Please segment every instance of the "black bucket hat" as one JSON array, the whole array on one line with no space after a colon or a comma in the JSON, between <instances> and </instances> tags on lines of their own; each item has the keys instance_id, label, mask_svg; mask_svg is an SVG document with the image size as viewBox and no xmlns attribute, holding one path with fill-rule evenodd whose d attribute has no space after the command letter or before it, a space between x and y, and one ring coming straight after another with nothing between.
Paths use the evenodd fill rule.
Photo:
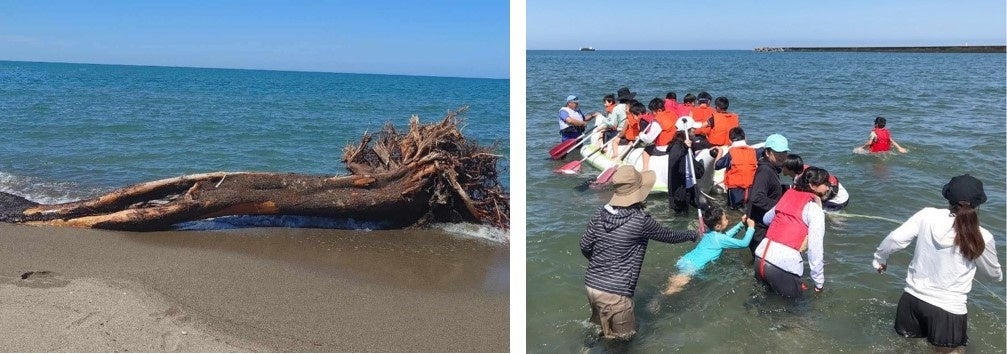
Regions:
<instances>
[{"instance_id":1,"label":"black bucket hat","mask_svg":"<svg viewBox=\"0 0 1007 354\"><path fill-rule=\"evenodd\" d=\"M969 174L954 177L943 187L942 196L948 200L952 205L962 201L969 203L974 209L987 201L987 197L984 191L982 182Z\"/></svg>"},{"instance_id":2,"label":"black bucket hat","mask_svg":"<svg viewBox=\"0 0 1007 354\"><path fill-rule=\"evenodd\" d=\"M636 94L635 92L631 92L628 87L624 87L617 90L617 100L630 100L634 98L635 98Z\"/></svg>"}]
</instances>

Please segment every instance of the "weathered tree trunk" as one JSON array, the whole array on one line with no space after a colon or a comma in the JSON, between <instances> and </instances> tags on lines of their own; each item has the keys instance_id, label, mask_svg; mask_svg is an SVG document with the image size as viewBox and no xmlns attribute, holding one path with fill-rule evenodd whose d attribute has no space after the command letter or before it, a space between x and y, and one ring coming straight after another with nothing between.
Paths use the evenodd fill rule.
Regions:
<instances>
[{"instance_id":1,"label":"weathered tree trunk","mask_svg":"<svg viewBox=\"0 0 1007 354\"><path fill-rule=\"evenodd\" d=\"M137 184L88 200L52 205L37 204L13 195L0 195L0 220L34 225L51 225L141 231L164 230L180 222L235 215L289 215L318 216L383 222L393 227L419 226L434 221L463 221L487 223L505 229L509 226L509 197L499 184L496 164L499 157L463 137L458 128L458 115L463 109L445 116L439 123L421 125L416 115L411 118L408 132L400 134L389 123L376 135L365 133L359 144L345 147L342 160L350 172L348 176L316 176L278 173L220 172L190 175Z\"/></svg>"}]
</instances>

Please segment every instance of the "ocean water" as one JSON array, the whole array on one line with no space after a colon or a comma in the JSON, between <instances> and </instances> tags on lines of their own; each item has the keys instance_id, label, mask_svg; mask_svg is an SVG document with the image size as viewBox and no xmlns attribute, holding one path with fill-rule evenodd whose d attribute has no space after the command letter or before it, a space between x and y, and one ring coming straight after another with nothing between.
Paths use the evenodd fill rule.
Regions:
<instances>
[{"instance_id":1,"label":"ocean water","mask_svg":"<svg viewBox=\"0 0 1007 354\"><path fill-rule=\"evenodd\" d=\"M527 340L529 352L766 352L929 352L925 340L901 338L891 327L913 246L890 257L888 274L878 275L871 267L872 253L885 236L922 207L945 205L940 189L952 176L968 173L982 180L989 199L980 209L980 223L995 235L1000 263L1005 264L1005 170L1005 128L1007 97L1004 54L832 53L757 53L746 51L528 51L527 56ZM591 211L608 201L611 192L576 187L599 172L585 164L580 176L556 175L551 170L580 156L572 153L565 162L548 160L548 150L558 142L557 113L567 95L579 95L584 112L602 111L602 97L628 85L642 103L673 90L681 98L704 90L730 99L730 110L738 113L751 144L777 132L787 137L793 152L802 155L806 163L826 168L840 179L852 196L844 215L827 220L825 244L826 292L792 304L768 295L752 276L751 256L744 250L729 250L681 292L663 300L658 297L678 258L695 245L650 243L635 298L639 335L629 343L597 342L587 321L590 312L582 284L586 262L577 245ZM978 274L968 302L970 352L1005 352L1005 286ZM858 155L851 151L866 141L875 116L886 116L893 138L910 152L903 155ZM674 229L695 228L695 217L672 218L665 195L650 195L647 208L662 223Z\"/></svg>"},{"instance_id":2,"label":"ocean water","mask_svg":"<svg viewBox=\"0 0 1007 354\"><path fill-rule=\"evenodd\" d=\"M509 126L508 80L303 72L20 62L0 61L0 134L0 191L21 195L38 202L51 203L83 199L135 183L189 174L216 171L262 171L328 175L347 174L340 161L343 146L357 144L364 131L378 131L388 121L403 132L411 115L419 115L421 122L437 122L449 111L468 105L463 132L483 145L498 143L502 184L508 186ZM312 220L294 220L290 226L332 226ZM251 222L252 226L263 224L262 219Z\"/></svg>"}]
</instances>

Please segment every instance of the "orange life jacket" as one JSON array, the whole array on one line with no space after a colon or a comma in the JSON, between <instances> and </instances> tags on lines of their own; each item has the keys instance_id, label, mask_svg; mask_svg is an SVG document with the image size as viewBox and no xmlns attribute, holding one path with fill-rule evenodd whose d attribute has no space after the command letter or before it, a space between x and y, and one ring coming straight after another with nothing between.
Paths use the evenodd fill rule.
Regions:
<instances>
[{"instance_id":1,"label":"orange life jacket","mask_svg":"<svg viewBox=\"0 0 1007 354\"><path fill-rule=\"evenodd\" d=\"M691 107L690 113L694 121L701 123L706 123L710 117L713 117L714 109L705 104L700 104L702 105Z\"/></svg>"},{"instance_id":2,"label":"orange life jacket","mask_svg":"<svg viewBox=\"0 0 1007 354\"><path fill-rule=\"evenodd\" d=\"M808 226L803 220L803 211L806 205L814 198L814 194L807 192L792 189L783 194L775 206L775 215L766 233L766 238L773 242L781 243L795 250L801 250L803 244L808 235Z\"/></svg>"},{"instance_id":3,"label":"orange life jacket","mask_svg":"<svg viewBox=\"0 0 1007 354\"><path fill-rule=\"evenodd\" d=\"M890 136L890 132L885 128L874 128L873 131L877 137L875 141L870 145L870 152L883 152L891 150L890 142L891 142Z\"/></svg>"},{"instance_id":4,"label":"orange life jacket","mask_svg":"<svg viewBox=\"0 0 1007 354\"><path fill-rule=\"evenodd\" d=\"M662 130L655 141L655 145L660 146L667 146L673 139L677 130L676 125L676 118L673 113L666 111L661 111L656 114L655 118Z\"/></svg>"},{"instance_id":5,"label":"orange life jacket","mask_svg":"<svg viewBox=\"0 0 1007 354\"><path fill-rule=\"evenodd\" d=\"M624 137L631 142L636 140L639 135L640 131L640 117L630 112L627 112L627 123L625 129Z\"/></svg>"},{"instance_id":6,"label":"orange life jacket","mask_svg":"<svg viewBox=\"0 0 1007 354\"><path fill-rule=\"evenodd\" d=\"M728 112L713 112L713 125L706 134L708 140L711 144L720 146L725 145L729 145L731 142L729 136L730 130L739 126L739 118L736 113Z\"/></svg>"},{"instance_id":7,"label":"orange life jacket","mask_svg":"<svg viewBox=\"0 0 1007 354\"><path fill-rule=\"evenodd\" d=\"M724 174L724 186L731 188L742 188L746 189L750 188L753 183L758 161L755 148L747 146L737 146L730 149L728 153L731 157L731 165Z\"/></svg>"}]
</instances>

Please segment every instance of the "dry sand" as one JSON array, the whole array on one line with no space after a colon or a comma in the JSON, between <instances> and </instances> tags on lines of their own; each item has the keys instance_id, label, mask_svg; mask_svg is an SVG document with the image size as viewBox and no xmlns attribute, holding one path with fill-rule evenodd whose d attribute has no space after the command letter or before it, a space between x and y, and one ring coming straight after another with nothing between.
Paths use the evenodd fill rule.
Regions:
<instances>
[{"instance_id":1,"label":"dry sand","mask_svg":"<svg viewBox=\"0 0 1007 354\"><path fill-rule=\"evenodd\" d=\"M389 351L508 352L508 257L507 246L453 237L437 231L353 231L267 228L208 232L133 233L57 228L40 228L0 224L0 337L1 351ZM23 273L35 273L22 279Z\"/></svg>"}]
</instances>

